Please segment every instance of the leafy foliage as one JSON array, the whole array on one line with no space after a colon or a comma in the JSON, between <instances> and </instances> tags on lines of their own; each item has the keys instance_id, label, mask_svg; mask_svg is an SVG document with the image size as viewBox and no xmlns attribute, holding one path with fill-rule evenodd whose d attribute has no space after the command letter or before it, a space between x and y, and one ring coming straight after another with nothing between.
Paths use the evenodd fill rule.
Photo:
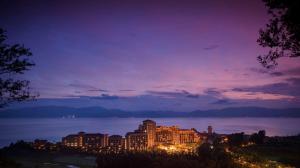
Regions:
<instances>
[{"instance_id":1,"label":"leafy foliage","mask_svg":"<svg viewBox=\"0 0 300 168\"><path fill-rule=\"evenodd\" d=\"M267 160L271 160L275 161L292 166L296 167L300 167L300 159L299 161L300 155L300 135L296 135L298 136L275 137L267 137L266 140L263 144L253 145L247 146L243 148L236 148L235 152L241 155L246 157L247 159L253 163L258 162L262 162Z\"/></svg>"},{"instance_id":2,"label":"leafy foliage","mask_svg":"<svg viewBox=\"0 0 300 168\"><path fill-rule=\"evenodd\" d=\"M255 143L256 144L263 144L266 137L265 134L266 134L264 130L261 130L257 133L255 133L250 136L250 141Z\"/></svg>"},{"instance_id":3,"label":"leafy foliage","mask_svg":"<svg viewBox=\"0 0 300 168\"><path fill-rule=\"evenodd\" d=\"M28 57L33 56L29 49L24 47L24 46L19 44L9 45L4 42L7 40L7 37L4 30L0 28L0 108L9 103L13 101L22 101L36 97L29 92L29 81L20 79L18 79L18 75L22 74L36 64L32 63L34 62L29 61Z\"/></svg>"},{"instance_id":4,"label":"leafy foliage","mask_svg":"<svg viewBox=\"0 0 300 168\"><path fill-rule=\"evenodd\" d=\"M258 56L258 60L261 64L267 68L271 68L277 65L277 59L281 57L300 57L300 18L299 20L300 14L300 1L294 0L263 0L265 4L268 8L268 12L272 17L267 25L265 29L261 29L259 32L259 37L257 41L262 47L266 47L270 48L269 52L265 55Z\"/></svg>"},{"instance_id":5,"label":"leafy foliage","mask_svg":"<svg viewBox=\"0 0 300 168\"><path fill-rule=\"evenodd\" d=\"M106 153L98 155L97 162L98 168L120 168L118 167L127 168L137 168L141 167L146 168L196 168L194 167L203 168L228 168L235 167L234 163L230 156L221 148L214 148L213 150L209 144L203 144L198 150L197 154L191 153L190 154L184 153L170 154L163 152L133 152L111 153Z\"/></svg>"},{"instance_id":6,"label":"leafy foliage","mask_svg":"<svg viewBox=\"0 0 300 168\"><path fill-rule=\"evenodd\" d=\"M242 133L236 133L228 135L228 142L229 146L240 146L245 142L244 133L245 132L240 132Z\"/></svg>"}]
</instances>

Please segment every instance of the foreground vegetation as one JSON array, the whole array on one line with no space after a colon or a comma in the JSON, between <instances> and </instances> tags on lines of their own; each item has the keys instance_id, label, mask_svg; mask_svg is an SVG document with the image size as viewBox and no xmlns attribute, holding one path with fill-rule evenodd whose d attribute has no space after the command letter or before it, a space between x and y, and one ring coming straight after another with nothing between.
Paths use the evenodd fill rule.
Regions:
<instances>
[{"instance_id":1,"label":"foreground vegetation","mask_svg":"<svg viewBox=\"0 0 300 168\"><path fill-rule=\"evenodd\" d=\"M17 143L9 146L0 150L0 168L64 168L72 166L75 168L77 167L84 168L96 168L96 157L89 155L80 153L68 152L62 152L40 151L34 150L29 144L22 141Z\"/></svg>"},{"instance_id":2,"label":"foreground vegetation","mask_svg":"<svg viewBox=\"0 0 300 168\"><path fill-rule=\"evenodd\" d=\"M300 167L300 136L290 136L288 137L274 137L270 138L265 142L261 144L252 145L246 146L239 148L234 148L234 152L238 155L243 157L248 158L249 161L253 163L265 163L269 161L269 163L276 164L280 163L284 165L285 165L285 167L289 166L294 167Z\"/></svg>"},{"instance_id":3,"label":"foreground vegetation","mask_svg":"<svg viewBox=\"0 0 300 168\"><path fill-rule=\"evenodd\" d=\"M214 148L209 144L203 144L199 149L198 147L197 153L177 153L169 154L165 152L161 151L151 152L127 152L115 154L116 153L106 154L100 154L97 159L98 168L141 168L139 167L148 168L226 168L239 167L234 162L228 153L227 154L223 148Z\"/></svg>"},{"instance_id":4,"label":"foreground vegetation","mask_svg":"<svg viewBox=\"0 0 300 168\"><path fill-rule=\"evenodd\" d=\"M41 151L35 150L28 144L24 142L19 142L8 147L1 149L0 167L11 168L36 167L43 168L57 168L66 167L71 165L83 168L90 168L94 167L105 168L141 168L139 167L148 168L167 168L171 167L182 168L191 168L195 167L212 168L227 168L236 167L230 156L221 148L212 148L210 144L205 144L198 148L197 153L179 153L169 154L163 151L147 152L126 152L126 151L119 153L106 153L98 154L96 159L96 155L93 156L81 153L61 151Z\"/></svg>"},{"instance_id":5,"label":"foreground vegetation","mask_svg":"<svg viewBox=\"0 0 300 168\"><path fill-rule=\"evenodd\" d=\"M265 137L264 132L261 132L248 136L242 133L232 134L222 138L215 138L214 144L204 143L193 153L169 153L160 150L155 151L141 152L124 151L117 153L107 152L93 155L73 150L61 148L58 150L35 150L30 143L26 143L22 141L0 150L0 167L7 168L64 168L68 167L73 168L79 167L84 168L141 168L228 168L275 168L300 167L300 136L280 137Z\"/></svg>"}]
</instances>

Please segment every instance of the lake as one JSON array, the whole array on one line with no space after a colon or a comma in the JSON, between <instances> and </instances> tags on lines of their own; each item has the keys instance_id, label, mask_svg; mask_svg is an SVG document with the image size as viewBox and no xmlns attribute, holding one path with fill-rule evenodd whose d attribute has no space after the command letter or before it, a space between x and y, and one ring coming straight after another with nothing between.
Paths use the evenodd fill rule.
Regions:
<instances>
[{"instance_id":1,"label":"lake","mask_svg":"<svg viewBox=\"0 0 300 168\"><path fill-rule=\"evenodd\" d=\"M23 139L27 141L31 141L37 138L50 140L50 141L55 142L60 141L62 137L72 133L76 133L80 131L95 133L106 133L110 135L115 134L124 135L128 132L137 129L138 125L146 118L70 118L53 118L33 119L23 118L21 119L0 119L0 147L8 145L12 142ZM201 132L206 131L208 125L212 125L215 132L218 133L230 133L239 132L252 133L264 129L268 136L276 136L295 135L300 133L300 118L154 118L158 125L177 125L181 128L195 128Z\"/></svg>"}]
</instances>

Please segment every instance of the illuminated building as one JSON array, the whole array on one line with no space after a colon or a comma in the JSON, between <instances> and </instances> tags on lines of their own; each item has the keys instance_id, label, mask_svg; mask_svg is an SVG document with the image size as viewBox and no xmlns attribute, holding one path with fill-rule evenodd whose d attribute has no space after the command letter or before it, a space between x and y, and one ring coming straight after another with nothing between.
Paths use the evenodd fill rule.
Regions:
<instances>
[{"instance_id":1,"label":"illuminated building","mask_svg":"<svg viewBox=\"0 0 300 168\"><path fill-rule=\"evenodd\" d=\"M106 134L101 134L97 133L93 134L82 132L77 133L79 134L72 134L62 138L62 145L69 147L78 148L95 148L106 147L108 144L108 135Z\"/></svg>"},{"instance_id":2,"label":"illuminated building","mask_svg":"<svg viewBox=\"0 0 300 168\"><path fill-rule=\"evenodd\" d=\"M128 150L145 150L152 149L153 147L169 145L178 145L195 144L200 142L200 137L195 129L180 129L176 126L156 126L155 122L151 120L146 120L142 122L144 123L140 125L139 124L139 128L133 132L130 132L126 134L126 146Z\"/></svg>"},{"instance_id":3,"label":"illuminated building","mask_svg":"<svg viewBox=\"0 0 300 168\"><path fill-rule=\"evenodd\" d=\"M143 120L142 131L143 129L146 133L147 137L147 148L151 148L154 147L155 143L156 131L156 123L154 121L150 120L145 120L144 122Z\"/></svg>"},{"instance_id":4,"label":"illuminated building","mask_svg":"<svg viewBox=\"0 0 300 168\"><path fill-rule=\"evenodd\" d=\"M133 132L128 132L126 135L126 149L131 150L147 150L147 134L145 132L141 132L138 130L137 130Z\"/></svg>"},{"instance_id":5,"label":"illuminated building","mask_svg":"<svg viewBox=\"0 0 300 168\"><path fill-rule=\"evenodd\" d=\"M169 126L171 127L163 126L158 126L156 129L156 145L171 144L175 145L178 144L179 144L198 143L200 140L200 138L195 129L180 129L176 126Z\"/></svg>"},{"instance_id":6,"label":"illuminated building","mask_svg":"<svg viewBox=\"0 0 300 168\"><path fill-rule=\"evenodd\" d=\"M196 131L192 129L180 129L178 133L179 135L179 143L182 144L187 144L196 143L200 142L200 138Z\"/></svg>"},{"instance_id":7,"label":"illuminated building","mask_svg":"<svg viewBox=\"0 0 300 168\"><path fill-rule=\"evenodd\" d=\"M171 127L163 126L157 126L156 131L156 145L174 144L179 144L180 142L179 137L179 133L178 135L179 130L177 126L169 126Z\"/></svg>"},{"instance_id":8,"label":"illuminated building","mask_svg":"<svg viewBox=\"0 0 300 168\"><path fill-rule=\"evenodd\" d=\"M108 141L108 146L109 146L111 150L116 151L124 150L126 148L125 144L125 140L122 136L118 135L111 135L113 136L109 136Z\"/></svg>"},{"instance_id":9,"label":"illuminated building","mask_svg":"<svg viewBox=\"0 0 300 168\"><path fill-rule=\"evenodd\" d=\"M144 120L142 125L139 125L139 128L133 132L130 132L126 134L126 145L127 149L132 150L145 150L153 148L155 146L156 128L156 124L154 121L150 120Z\"/></svg>"},{"instance_id":10,"label":"illuminated building","mask_svg":"<svg viewBox=\"0 0 300 168\"><path fill-rule=\"evenodd\" d=\"M119 135L113 135L109 137L107 134L89 134L84 132L80 132L77 134L72 134L67 136L62 139L62 145L68 147L82 149L85 151L99 152L107 150L114 152L118 152L125 149L130 150L134 150L138 151L142 150L161 149L167 149L170 151L189 151L194 150L190 147L196 146L203 140L202 135L195 129L181 129L177 126L156 126L156 122L149 120L145 120L139 125L138 129L132 132L128 132L125 136L125 138Z\"/></svg>"},{"instance_id":11,"label":"illuminated building","mask_svg":"<svg viewBox=\"0 0 300 168\"><path fill-rule=\"evenodd\" d=\"M46 140L42 140L36 139L33 144L34 149L43 150L44 150L49 146L49 142Z\"/></svg>"}]
</instances>

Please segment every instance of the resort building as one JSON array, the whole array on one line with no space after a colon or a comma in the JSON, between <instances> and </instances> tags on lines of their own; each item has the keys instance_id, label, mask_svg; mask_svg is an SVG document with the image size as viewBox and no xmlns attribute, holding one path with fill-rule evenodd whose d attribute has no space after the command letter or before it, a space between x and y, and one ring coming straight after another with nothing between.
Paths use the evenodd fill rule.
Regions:
<instances>
[{"instance_id":1,"label":"resort building","mask_svg":"<svg viewBox=\"0 0 300 168\"><path fill-rule=\"evenodd\" d=\"M171 127L163 126L158 126L156 129L156 145L173 144L171 145L184 144L193 143L197 143L200 141L200 137L199 136L195 129L180 129L176 126L169 126Z\"/></svg>"},{"instance_id":2,"label":"resort building","mask_svg":"<svg viewBox=\"0 0 300 168\"><path fill-rule=\"evenodd\" d=\"M33 148L36 149L40 150L44 150L48 147L46 146L49 146L50 143L46 140L44 140L36 139L33 144Z\"/></svg>"},{"instance_id":3,"label":"resort building","mask_svg":"<svg viewBox=\"0 0 300 168\"><path fill-rule=\"evenodd\" d=\"M179 137L180 139L178 132L179 134L179 128L176 126L169 126L171 127L165 126L157 126L156 131L156 145L162 145L173 144L173 145L181 143Z\"/></svg>"},{"instance_id":4,"label":"resort building","mask_svg":"<svg viewBox=\"0 0 300 168\"><path fill-rule=\"evenodd\" d=\"M192 129L181 129L178 131L179 137L179 144L187 144L198 143L200 142L200 138L196 131Z\"/></svg>"},{"instance_id":5,"label":"resort building","mask_svg":"<svg viewBox=\"0 0 300 168\"><path fill-rule=\"evenodd\" d=\"M112 151L116 151L114 152L124 150L126 147L125 138L121 137L123 136L117 135L111 135L113 136L109 136L108 141L108 145Z\"/></svg>"},{"instance_id":6,"label":"resort building","mask_svg":"<svg viewBox=\"0 0 300 168\"><path fill-rule=\"evenodd\" d=\"M137 130L133 132L128 132L126 135L126 149L131 150L147 150L148 143L147 138L147 134L145 132L141 132Z\"/></svg>"},{"instance_id":7,"label":"resort building","mask_svg":"<svg viewBox=\"0 0 300 168\"><path fill-rule=\"evenodd\" d=\"M179 127L175 126L156 126L155 122L151 120L145 120L142 125L140 125L138 129L133 132L130 132L126 134L126 146L128 150L146 150L151 149L158 146L171 145L179 145L196 144L200 142L201 141L200 137L198 133L195 129L179 129Z\"/></svg>"},{"instance_id":8,"label":"resort building","mask_svg":"<svg viewBox=\"0 0 300 168\"><path fill-rule=\"evenodd\" d=\"M94 148L99 148L108 146L108 136L107 134L103 134L97 133L93 134L82 132L77 133L79 134L72 134L62 138L62 145L64 146L76 148L84 148L86 149L91 148L96 149Z\"/></svg>"},{"instance_id":9,"label":"resort building","mask_svg":"<svg viewBox=\"0 0 300 168\"><path fill-rule=\"evenodd\" d=\"M139 125L139 128L133 132L130 132L126 134L126 145L127 149L132 150L144 150L153 148L155 146L156 128L156 124L154 121L150 120L145 120L142 125Z\"/></svg>"},{"instance_id":10,"label":"resort building","mask_svg":"<svg viewBox=\"0 0 300 168\"><path fill-rule=\"evenodd\" d=\"M156 126L156 122L149 120L144 120L139 126L137 130L127 133L124 138L120 135L115 135L109 136L109 138L107 134L103 134L97 133L93 134L82 132L77 133L79 134L72 134L62 138L62 145L67 147L80 149L85 151L98 152L105 151L118 152L124 150L134 150L138 151L142 150L161 149L175 150L180 151L190 151L192 146L197 146L203 139L201 134L195 129L181 129L177 126Z\"/></svg>"}]
</instances>

